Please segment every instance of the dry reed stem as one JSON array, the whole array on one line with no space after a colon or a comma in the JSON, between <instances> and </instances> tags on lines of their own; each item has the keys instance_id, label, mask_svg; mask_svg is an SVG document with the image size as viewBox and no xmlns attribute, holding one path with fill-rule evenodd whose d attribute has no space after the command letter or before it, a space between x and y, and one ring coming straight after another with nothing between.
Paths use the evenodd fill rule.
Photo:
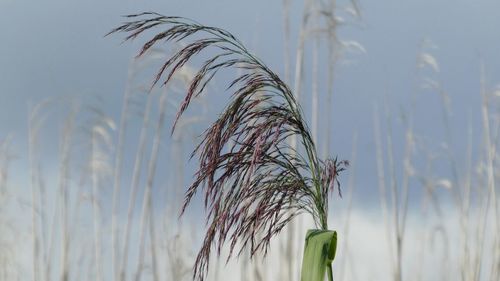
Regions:
<instances>
[{"instance_id":1,"label":"dry reed stem","mask_svg":"<svg viewBox=\"0 0 500 281\"><path fill-rule=\"evenodd\" d=\"M101 217L100 212L100 208L98 200L99 190L98 192L99 184L99 178L98 171L95 166L95 165L98 160L98 151L97 144L98 146L97 134L93 126L92 130L91 145L92 160L91 164L92 182L92 199L93 219L94 241L94 249L95 275L96 273L95 281L103 281L102 276L103 272L101 254L102 250L101 243L101 222L100 224Z\"/></svg>"},{"instance_id":2,"label":"dry reed stem","mask_svg":"<svg viewBox=\"0 0 500 281\"><path fill-rule=\"evenodd\" d=\"M150 110L153 99L153 94L151 93L147 95L145 108L143 113L141 129L139 137L138 148L135 156L134 165L132 173L132 179L131 181L126 223L122 241L123 241L122 258L120 269L120 281L126 281L126 272L128 260L129 242L131 233L133 213L137 197L142 164L143 162L147 138L147 130L150 118Z\"/></svg>"},{"instance_id":3,"label":"dry reed stem","mask_svg":"<svg viewBox=\"0 0 500 281\"><path fill-rule=\"evenodd\" d=\"M135 64L135 60L133 60L130 65L128 71L128 78L122 103L118 133L118 140L115 151L115 157L113 173L113 186L112 209L112 216L111 221L112 227L112 236L111 240L112 246L112 272L114 281L118 281L120 276L121 270L118 262L120 242L118 238L119 228L117 223L119 208L119 197L121 189L121 171L123 162L124 146L124 138L126 131L129 99L132 92L130 82L135 73L135 70L133 66Z\"/></svg>"},{"instance_id":4,"label":"dry reed stem","mask_svg":"<svg viewBox=\"0 0 500 281\"><path fill-rule=\"evenodd\" d=\"M146 225L148 221L148 216L152 216L153 210L152 192L155 175L161 140L161 136L163 131L166 112L166 105L167 91L164 91L161 95L159 99L160 114L158 118L154 136L147 170L148 172L146 180L146 185L143 200L143 207L140 225L140 240L139 259L134 280L139 281L142 273L145 253L145 239ZM155 276L157 277L157 273L156 268L153 268Z\"/></svg>"},{"instance_id":5,"label":"dry reed stem","mask_svg":"<svg viewBox=\"0 0 500 281\"><path fill-rule=\"evenodd\" d=\"M72 109L64 125L60 149L61 160L60 161L60 166L59 190L61 206L60 212L61 218L61 234L61 243L60 280L65 281L69 280L69 242L68 209L68 203L69 197L68 190L70 179L69 173L70 151L72 143L72 139L74 134L75 118L77 113L77 109Z\"/></svg>"},{"instance_id":6,"label":"dry reed stem","mask_svg":"<svg viewBox=\"0 0 500 281\"><path fill-rule=\"evenodd\" d=\"M36 106L35 109L30 110L28 116L28 139L29 143L28 150L28 154L30 165L31 190L32 206L31 211L32 227L32 231L31 235L32 239L32 272L33 274L32 279L35 281L41 280L39 278L40 271L39 266L39 249L40 245L39 238L39 228L37 220L37 209L36 202L38 202L37 193L37 181L35 172L36 168L34 154L35 146L36 148L37 133L34 129L33 122L35 121L33 117L36 110Z\"/></svg>"},{"instance_id":7,"label":"dry reed stem","mask_svg":"<svg viewBox=\"0 0 500 281\"><path fill-rule=\"evenodd\" d=\"M385 176L384 161L383 148L380 125L378 108L375 106L374 113L374 135L376 150L376 162L378 179L379 191L382 209L386 230L386 234L387 244L389 245L390 263L394 270L395 259L392 240L390 222L389 204L387 200L387 189Z\"/></svg>"},{"instance_id":8,"label":"dry reed stem","mask_svg":"<svg viewBox=\"0 0 500 281\"><path fill-rule=\"evenodd\" d=\"M347 200L348 204L346 212L347 212L343 228L343 233L342 237L349 237L349 233L351 224L351 217L353 205L353 196L355 188L356 174L357 155L358 145L358 134L356 131L353 136L350 166L350 173L348 183L348 191ZM346 239L346 242L344 243L342 259L341 258L340 263L339 267L340 269L339 276L338 280L345 280L345 274L347 271L347 260L349 256L349 239Z\"/></svg>"}]
</instances>

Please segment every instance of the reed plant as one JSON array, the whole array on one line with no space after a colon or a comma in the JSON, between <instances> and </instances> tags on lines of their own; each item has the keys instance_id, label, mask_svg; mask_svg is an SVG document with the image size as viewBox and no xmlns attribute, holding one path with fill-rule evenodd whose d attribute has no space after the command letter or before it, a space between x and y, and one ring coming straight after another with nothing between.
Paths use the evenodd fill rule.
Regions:
<instances>
[{"instance_id":1,"label":"reed plant","mask_svg":"<svg viewBox=\"0 0 500 281\"><path fill-rule=\"evenodd\" d=\"M397 159L393 144L397 138L393 135L391 111L386 107L386 129L385 142L377 108L374 115L374 138L376 149L377 171L382 211L386 226L387 242L389 248L392 280L406 280L409 274L418 273L412 277L416 280L426 280L426 265L430 256L429 250L435 253L437 248L439 255L432 254L434 259L439 260L440 272L432 272L432 276L438 276L442 280L497 280L499 264L498 225L496 174L496 146L498 142L498 120L491 110L496 107L496 89L489 88L482 68L480 83L481 110L482 142L476 149L473 145L473 128L470 123L462 138L467 140L462 154L454 151L455 144L459 142L452 129L452 95L448 93L439 77L440 67L438 60L431 52L437 47L428 39L422 41L416 62L416 89L414 89L409 110L404 112L405 148L402 161ZM424 92L440 102L443 131L443 140L437 150L425 135L415 129L414 123L418 124L416 109L420 96ZM411 250L409 240L411 233L415 230L409 228L410 203L415 200L415 196L410 196L415 185L423 187L421 214L419 221L421 225L417 231L419 249L417 253L413 271L408 270ZM402 174L399 178L396 172L398 163L402 163ZM473 154L474 150L481 151L475 165ZM450 205L457 217L449 217ZM449 172L442 173L438 166L445 167ZM425 103L431 102L429 96L425 96Z\"/></svg>"},{"instance_id":2,"label":"reed plant","mask_svg":"<svg viewBox=\"0 0 500 281\"><path fill-rule=\"evenodd\" d=\"M17 272L18 268L16 263L14 242L13 236L14 238L16 232L12 220L7 216L5 214L11 204L13 197L9 188L9 171L14 155L11 149L12 136L8 135L4 139L0 139L0 224L2 228L0 231L0 280L15 280L18 276Z\"/></svg>"},{"instance_id":3,"label":"reed plant","mask_svg":"<svg viewBox=\"0 0 500 281\"><path fill-rule=\"evenodd\" d=\"M237 38L227 31L216 27L206 26L185 18L165 16L151 12L126 16L129 21L108 33L126 33L125 41L131 40L152 29L166 26L144 44L138 55L142 56L151 48L165 41L191 40L162 65L154 79L152 87L158 84L166 85L181 68L196 55L209 48L214 52L202 65L190 83L186 94L179 108L172 129L173 133L181 117L188 108L193 98L200 96L217 73L223 70L241 70L241 74L227 85L231 95L230 101L216 121L209 126L192 155L199 157L199 165L192 184L187 189L181 215L197 193L203 192L208 225L203 244L196 258L193 275L197 280L203 280L207 274L211 253L214 248L219 256L224 245L229 244L228 260L248 249L252 258L258 252L267 253L271 239L280 233L285 225L300 213L310 213L318 229L309 231L306 240L303 265L302 280L323 280L327 267L332 281L331 262L334 257L336 242L336 232L328 231L328 205L329 193L337 189L340 195L338 176L349 163L333 158L323 160L319 159L314 141L304 118L302 110L293 93L285 82L242 44ZM300 146L295 147L287 142L293 135L299 140Z\"/></svg>"}]
</instances>

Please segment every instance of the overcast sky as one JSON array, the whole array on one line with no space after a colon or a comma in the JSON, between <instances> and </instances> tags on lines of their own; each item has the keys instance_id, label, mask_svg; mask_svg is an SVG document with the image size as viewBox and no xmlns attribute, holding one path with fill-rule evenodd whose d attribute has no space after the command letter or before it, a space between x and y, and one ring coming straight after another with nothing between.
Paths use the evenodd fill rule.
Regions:
<instances>
[{"instance_id":1,"label":"overcast sky","mask_svg":"<svg viewBox=\"0 0 500 281\"><path fill-rule=\"evenodd\" d=\"M126 81L129 62L137 49L138 44L121 44L118 37L103 38L104 34L123 20L120 15L152 10L165 14L185 16L206 24L223 27L234 33L278 73L283 73L282 1L64 1L18 1L0 0L0 22L2 37L0 48L0 138L10 134L16 135L18 154L23 154L26 137L26 118L29 102L35 103L48 96L102 96L104 110L117 119ZM342 28L341 39L359 41L368 53L349 55L351 64L339 66L336 74L334 102L334 133L331 146L334 153L344 158L350 157L352 137L355 131L359 134L359 182L363 189L374 189L373 107L377 102L382 108L385 98L396 117L410 107L410 97L422 79L416 75L416 60L422 40L429 39L438 47L430 51L438 61L440 72L432 77L441 82L451 98L453 111L453 131L458 140L456 144L459 151L465 144L461 142L469 119L475 124L479 124L480 102L479 95L480 61L484 61L488 81L494 86L500 73L500 38L497 31L500 22L498 1L388 1L361 1L362 20L358 25ZM439 142L443 138L439 95L423 91L417 98L415 127L418 133ZM291 17L292 31L292 52L296 46L297 33L303 5L301 1L292 1ZM306 97L302 102L307 111L310 105ZM401 132L396 129L395 134L402 141ZM310 61L310 53L306 53L306 60ZM403 143L396 141L397 148ZM213 103L224 103L220 100Z\"/></svg>"}]
</instances>

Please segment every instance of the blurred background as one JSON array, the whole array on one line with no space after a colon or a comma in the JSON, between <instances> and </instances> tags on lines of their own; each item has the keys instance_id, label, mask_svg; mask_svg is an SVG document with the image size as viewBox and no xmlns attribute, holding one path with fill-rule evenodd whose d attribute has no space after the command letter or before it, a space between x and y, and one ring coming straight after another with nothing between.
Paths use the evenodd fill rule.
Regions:
<instances>
[{"instance_id":1,"label":"blurred background","mask_svg":"<svg viewBox=\"0 0 500 281\"><path fill-rule=\"evenodd\" d=\"M322 157L331 156L351 161L349 169L341 175L342 197L332 196L328 224L340 234L337 257L333 264L335 280L500 280L500 225L497 181L500 175L498 163L500 78L499 2L491 0L463 1L437 0L402 1L327 0L185 1L48 1L0 0L0 280L192 280L192 268L206 229L202 201L197 198L185 215L178 219L184 191L191 181L198 161L188 158L204 130L228 101L227 84L237 73L222 73L186 113L174 134L169 134L173 119L190 80L205 57L192 59L168 87L157 87L148 92L157 69L183 43L159 45L140 59L135 57L147 36L122 44L122 36L103 36L126 19L120 16L146 11L182 16L230 31L288 83L298 97ZM305 230L315 227L306 216L297 218L273 242L267 257L258 256L250 261L248 252L226 264L226 257L212 257L207 280L299 280Z\"/></svg>"}]
</instances>

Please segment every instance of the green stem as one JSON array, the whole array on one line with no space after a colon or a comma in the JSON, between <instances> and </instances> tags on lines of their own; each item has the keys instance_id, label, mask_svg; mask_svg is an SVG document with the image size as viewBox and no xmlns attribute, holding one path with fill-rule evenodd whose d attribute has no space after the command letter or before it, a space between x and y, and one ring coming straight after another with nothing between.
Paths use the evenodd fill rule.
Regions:
<instances>
[{"instance_id":1,"label":"green stem","mask_svg":"<svg viewBox=\"0 0 500 281\"><path fill-rule=\"evenodd\" d=\"M327 267L328 275L328 279L329 281L333 281L333 277L332 266L330 263Z\"/></svg>"}]
</instances>

